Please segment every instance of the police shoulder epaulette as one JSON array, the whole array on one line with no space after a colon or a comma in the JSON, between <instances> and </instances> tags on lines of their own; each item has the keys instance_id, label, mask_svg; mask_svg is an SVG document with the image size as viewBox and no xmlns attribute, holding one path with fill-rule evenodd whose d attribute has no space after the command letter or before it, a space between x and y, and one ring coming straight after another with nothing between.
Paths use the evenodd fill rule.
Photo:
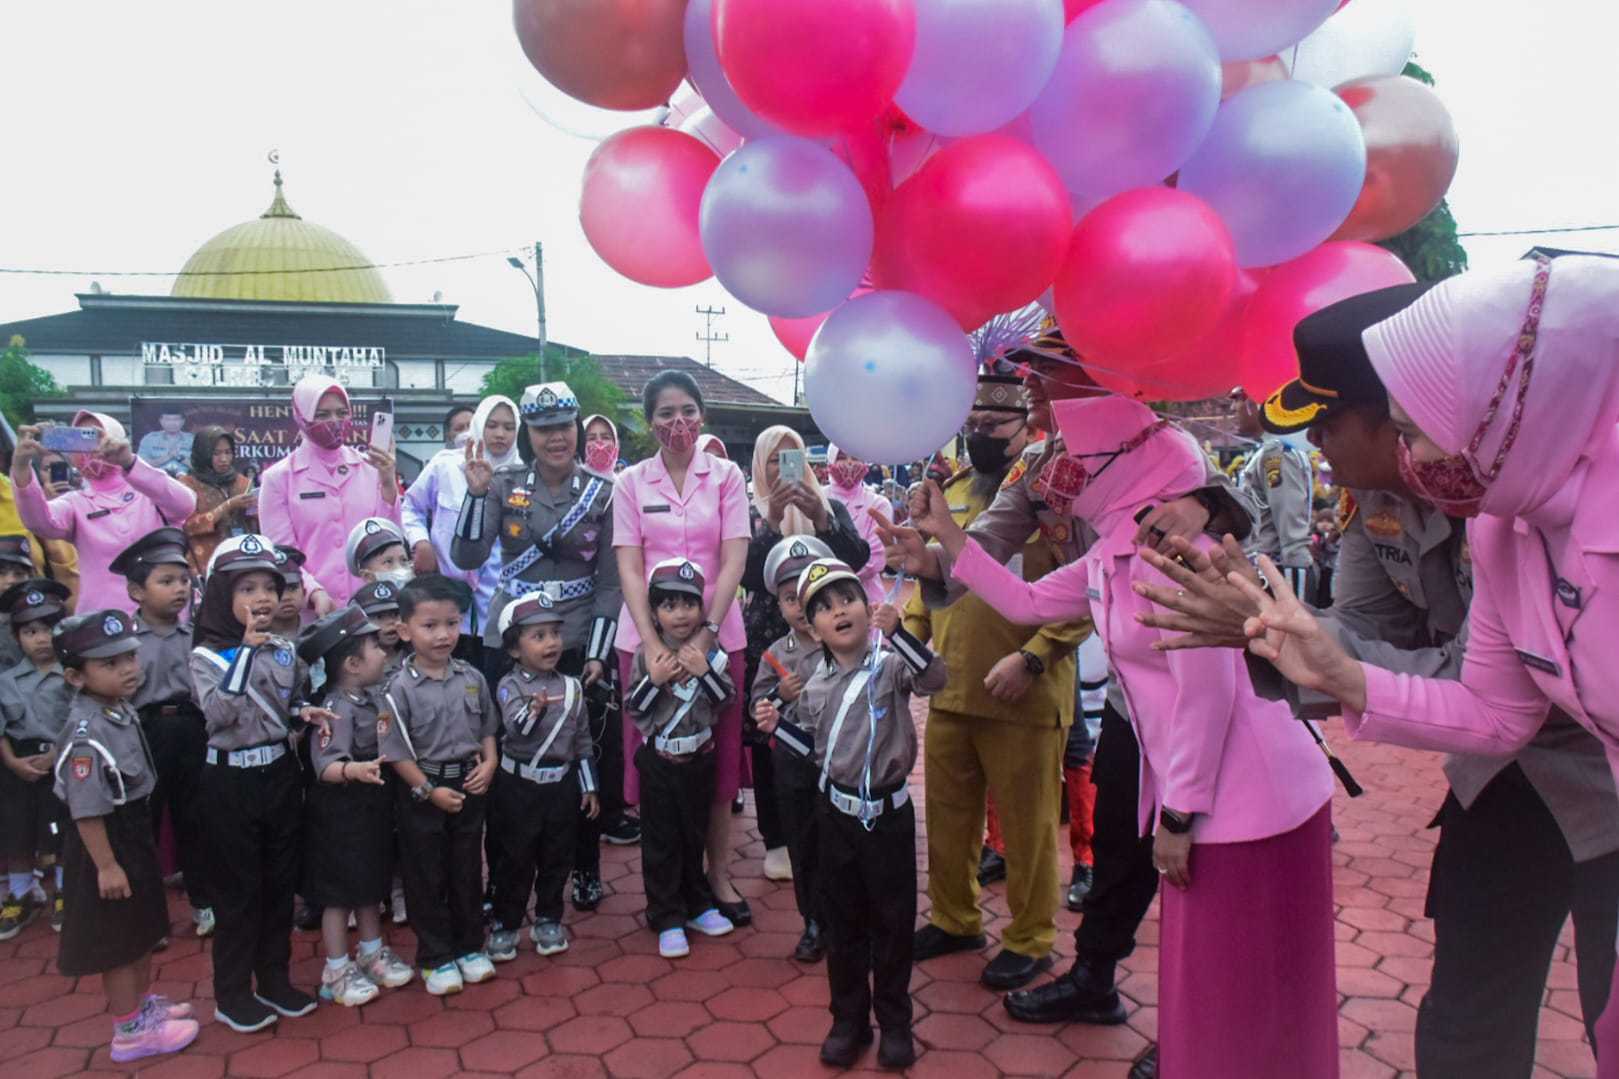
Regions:
<instances>
[{"instance_id":1,"label":"police shoulder epaulette","mask_svg":"<svg viewBox=\"0 0 1619 1079\"><path fill-rule=\"evenodd\" d=\"M1358 513L1359 506L1351 491L1346 488L1341 491L1337 514L1337 523L1340 531L1345 531Z\"/></svg>"}]
</instances>

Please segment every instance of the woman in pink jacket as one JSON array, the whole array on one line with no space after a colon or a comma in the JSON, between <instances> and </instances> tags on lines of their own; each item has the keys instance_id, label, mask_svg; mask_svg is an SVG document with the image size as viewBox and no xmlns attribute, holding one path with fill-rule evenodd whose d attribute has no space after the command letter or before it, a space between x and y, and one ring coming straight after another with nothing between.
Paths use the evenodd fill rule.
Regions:
<instances>
[{"instance_id":1,"label":"woman in pink jacket","mask_svg":"<svg viewBox=\"0 0 1619 1079\"><path fill-rule=\"evenodd\" d=\"M1051 508L1090 521L1101 537L1080 559L1031 584L994 561L956 525L937 483L927 482L928 513L914 522L951 551L954 576L1014 623L1038 624L1087 615L1093 618L1128 704L1142 751L1140 828L1154 834L1154 860L1164 880L1160 970L1160 1074L1171 1079L1333 1079L1339 1072L1330 835L1331 771L1309 735L1281 703L1256 698L1240 655L1226 651L1157 651L1152 646L1163 634L1140 624L1135 616L1149 606L1132 585L1155 572L1135 557L1136 512L1181 496L1205 484L1205 461L1194 439L1138 403L1115 396L1052 403L1068 454L1046 466L1071 472L1072 505Z\"/></svg>"},{"instance_id":2,"label":"woman in pink jacket","mask_svg":"<svg viewBox=\"0 0 1619 1079\"><path fill-rule=\"evenodd\" d=\"M352 430L349 398L343 386L328 376L308 375L300 379L292 391L292 413L302 437L291 454L264 470L257 511L263 533L277 544L297 547L308 555L303 575L311 609L318 616L346 603L362 582L348 574L344 551L352 527L370 516L399 521L398 492L392 447L372 447L364 454L346 444Z\"/></svg>"},{"instance_id":3,"label":"woman in pink jacket","mask_svg":"<svg viewBox=\"0 0 1619 1079\"><path fill-rule=\"evenodd\" d=\"M883 496L865 484L865 478L869 470L869 463L831 444L828 451L829 494L844 504L857 530L870 547L872 554L858 573L872 603L886 602L888 590L882 580L885 560L882 541L878 533L879 524L889 524L892 508Z\"/></svg>"},{"instance_id":4,"label":"woman in pink jacket","mask_svg":"<svg viewBox=\"0 0 1619 1079\"><path fill-rule=\"evenodd\" d=\"M96 453L71 455L85 485L48 501L32 472L31 459L42 452L39 426L21 426L11 469L19 518L27 529L41 539L67 541L77 548L80 573L77 610L131 609L125 580L108 569L113 557L136 540L159 527L183 525L195 507L195 494L176 480L135 456L121 424L109 416L80 410L74 417L71 426L101 429L102 437Z\"/></svg>"},{"instance_id":5,"label":"woman in pink jacket","mask_svg":"<svg viewBox=\"0 0 1619 1079\"><path fill-rule=\"evenodd\" d=\"M1261 561L1276 599L1243 582L1262 612L1249 623L1250 648L1301 687L1323 691L1343 702L1350 736L1442 751L1511 755L1528 743L1555 705L1602 739L1619 775L1619 556L1619 427L1619 260L1567 255L1529 260L1444 280L1407 309L1362 334L1367 353L1390 395L1392 418L1401 432L1402 471L1412 492L1455 516L1477 516L1467 531L1475 573L1469 640L1460 682L1401 675L1350 659L1288 590L1275 567ZM1599 1078L1619 1078L1619 994L1613 994L1596 1026Z\"/></svg>"}]
</instances>

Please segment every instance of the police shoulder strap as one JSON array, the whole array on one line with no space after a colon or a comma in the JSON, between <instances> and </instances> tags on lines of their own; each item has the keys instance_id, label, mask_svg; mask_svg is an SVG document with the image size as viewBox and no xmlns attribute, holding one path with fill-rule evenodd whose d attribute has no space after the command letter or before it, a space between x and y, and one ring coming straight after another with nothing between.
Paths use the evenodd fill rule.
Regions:
<instances>
[{"instance_id":1,"label":"police shoulder strap","mask_svg":"<svg viewBox=\"0 0 1619 1079\"><path fill-rule=\"evenodd\" d=\"M875 662L856 671L845 691L840 703L839 708L829 732L818 783L818 789L822 791L826 789L831 761L839 737L849 711L862 692L875 669Z\"/></svg>"},{"instance_id":2,"label":"police shoulder strap","mask_svg":"<svg viewBox=\"0 0 1619 1079\"><path fill-rule=\"evenodd\" d=\"M278 723L290 734L290 725L289 716L273 705L256 687L249 684L242 690L243 694L253 701L268 718ZM231 665L221 654L203 646L198 646L193 649L194 654L199 655L224 674L230 671Z\"/></svg>"}]
</instances>

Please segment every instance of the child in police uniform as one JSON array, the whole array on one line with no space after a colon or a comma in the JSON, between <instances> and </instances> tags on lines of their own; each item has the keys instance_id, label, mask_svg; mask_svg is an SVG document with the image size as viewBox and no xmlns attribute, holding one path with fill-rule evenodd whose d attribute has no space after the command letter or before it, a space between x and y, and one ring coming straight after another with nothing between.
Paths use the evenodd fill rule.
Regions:
<instances>
[{"instance_id":1,"label":"child in police uniform","mask_svg":"<svg viewBox=\"0 0 1619 1079\"><path fill-rule=\"evenodd\" d=\"M581 809L593 819L599 811L594 749L580 681L556 670L564 648L561 628L564 617L544 591L535 591L503 607L499 623L503 643L515 666L501 680L497 693L503 726L499 772L495 774L489 802L488 836L499 857L491 860L494 894L490 955L497 962L516 958L516 935L531 890L536 896L531 936L540 955L553 955L568 949L568 937L562 925L564 890L573 866L576 822Z\"/></svg>"},{"instance_id":2,"label":"child in police uniform","mask_svg":"<svg viewBox=\"0 0 1619 1079\"><path fill-rule=\"evenodd\" d=\"M407 904L418 945L416 960L428 993L444 996L495 976L483 939L481 846L487 794L497 765L495 735L500 718L480 672L453 656L470 593L463 584L436 573L414 579L400 591L401 635L414 650L384 691L377 723L379 750L400 777L396 822Z\"/></svg>"},{"instance_id":3,"label":"child in police uniform","mask_svg":"<svg viewBox=\"0 0 1619 1079\"><path fill-rule=\"evenodd\" d=\"M73 822L64 846L66 915L58 958L60 973L74 978L100 973L114 1023L111 1058L123 1062L182 1049L199 1033L190 1004L172 1004L149 993L151 951L169 931L166 896L157 859L149 803L156 772L136 715L128 700L140 683L139 644L125 615L104 609L60 621L52 638L67 680L77 691L67 713L64 740L54 767L56 794L65 804Z\"/></svg>"},{"instance_id":4,"label":"child in police uniform","mask_svg":"<svg viewBox=\"0 0 1619 1079\"><path fill-rule=\"evenodd\" d=\"M199 789L204 847L210 865L209 884L216 917L213 951L216 1019L244 1034L314 1010L317 999L293 986L288 971L293 910L299 859L300 769L291 745L294 733L308 723L329 731L330 713L299 699L308 674L297 660L293 643L269 631L286 584L274 544L262 535L246 534L223 541L211 557L203 596L196 612L190 670L195 699L204 716L208 739Z\"/></svg>"},{"instance_id":5,"label":"child in police uniform","mask_svg":"<svg viewBox=\"0 0 1619 1079\"><path fill-rule=\"evenodd\" d=\"M386 581L398 589L414 577L413 565L404 534L399 524L386 518L372 517L361 521L350 531L345 547L346 564L350 575L368 583Z\"/></svg>"},{"instance_id":6,"label":"child in police uniform","mask_svg":"<svg viewBox=\"0 0 1619 1079\"><path fill-rule=\"evenodd\" d=\"M326 957L318 996L348 1007L374 999L380 987L392 988L408 984L414 972L382 942L379 905L389 897L393 863L394 829L392 793L378 753L376 692L385 678L386 657L377 641L377 629L358 606L350 604L314 622L299 638L299 656L306 664L325 666L323 705L335 717L328 731L313 738L311 758L318 780L305 801L305 840L301 893L308 902L323 907L321 928ZM359 931L358 953L350 959L346 930L352 917Z\"/></svg>"},{"instance_id":7,"label":"child in police uniform","mask_svg":"<svg viewBox=\"0 0 1619 1079\"><path fill-rule=\"evenodd\" d=\"M283 581L283 589L270 626L270 632L287 640L295 640L300 632L303 624L303 616L308 598L304 583L303 568L307 558L307 554L295 546L281 545L275 548L275 560Z\"/></svg>"},{"instance_id":8,"label":"child in police uniform","mask_svg":"<svg viewBox=\"0 0 1619 1079\"><path fill-rule=\"evenodd\" d=\"M35 575L35 568L33 563L31 542L28 536L21 534L0 534L0 592ZM0 671L10 668L23 658L15 637L10 631L8 617L0 612Z\"/></svg>"},{"instance_id":9,"label":"child in police uniform","mask_svg":"<svg viewBox=\"0 0 1619 1079\"><path fill-rule=\"evenodd\" d=\"M752 714L757 717L767 700L779 715L789 717L809 678L826 660L798 601L798 584L803 572L816 560L834 557L829 547L814 536L796 535L784 537L773 546L766 559L763 578L776 592L779 610L790 631L770 645L764 653L752 689ZM789 748L783 735L771 740L776 792L792 870L795 895L805 928L791 958L804 963L818 962L824 956L823 919L819 911L816 867L818 834L815 824L817 808L816 771L808 759L811 747Z\"/></svg>"},{"instance_id":10,"label":"child in police uniform","mask_svg":"<svg viewBox=\"0 0 1619 1079\"><path fill-rule=\"evenodd\" d=\"M349 602L362 610L377 629L376 638L386 657L386 671L384 682L391 680L402 666L408 650L401 642L398 626L400 621L398 595L399 587L388 581L377 581L365 585L356 591ZM408 917L401 878L396 865L391 894L392 921L398 925L406 924Z\"/></svg>"},{"instance_id":11,"label":"child in police uniform","mask_svg":"<svg viewBox=\"0 0 1619 1079\"><path fill-rule=\"evenodd\" d=\"M192 699L189 672L191 628L182 617L193 595L187 538L182 530L166 526L142 537L115 557L108 568L126 579L127 594L137 607L131 626L140 645L141 685L129 701L139 715L157 771L157 785L151 800L154 829L159 833L165 808L170 819L197 936L210 936L216 923L205 883L206 859L202 856L201 821L197 792L208 738L203 718Z\"/></svg>"},{"instance_id":12,"label":"child in police uniform","mask_svg":"<svg viewBox=\"0 0 1619 1079\"><path fill-rule=\"evenodd\" d=\"M641 782L642 870L649 928L658 933L660 956L679 957L690 954L685 927L711 937L732 932L733 923L719 912L703 863L715 774L714 746L711 739L720 706L735 694L723 650L705 657L692 641L704 623L702 570L691 561L677 558L658 561L649 574L649 606L665 650L658 660L649 662L644 641L632 657L625 709L645 741L633 757Z\"/></svg>"},{"instance_id":13,"label":"child in police uniform","mask_svg":"<svg viewBox=\"0 0 1619 1079\"><path fill-rule=\"evenodd\" d=\"M910 708L910 695L938 693L948 680L944 662L902 628L898 609L886 603L872 609L857 575L842 562L826 559L811 564L800 577L799 598L828 660L809 680L793 711L795 723L781 722L777 706L765 701L757 712L760 728L813 748L826 798L819 804L819 874L826 925L828 974L833 1025L821 1048L821 1061L839 1067L851 1067L871 1039L870 1016L874 1011L882 1033L877 1060L884 1067L903 1068L915 1061L909 988L916 907L915 816L906 785L919 748ZM869 637L873 624L888 636L895 652L874 648Z\"/></svg>"},{"instance_id":14,"label":"child in police uniform","mask_svg":"<svg viewBox=\"0 0 1619 1079\"><path fill-rule=\"evenodd\" d=\"M0 593L0 609L9 616L10 630L24 657L0 675L0 758L0 848L8 873L7 895L0 907L0 940L13 938L45 909L51 909L53 929L61 930L64 904L60 894L61 872L58 861L64 812L48 781L71 692L52 645L52 628L64 618L70 597L67 587L44 578L29 578ZM36 865L44 875L45 889L41 895L35 876Z\"/></svg>"}]
</instances>

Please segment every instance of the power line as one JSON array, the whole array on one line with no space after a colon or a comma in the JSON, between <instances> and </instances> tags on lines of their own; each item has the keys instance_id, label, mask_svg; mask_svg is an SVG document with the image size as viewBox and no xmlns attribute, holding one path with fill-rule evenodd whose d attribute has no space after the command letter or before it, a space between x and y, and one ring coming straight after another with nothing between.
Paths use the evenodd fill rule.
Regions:
<instances>
[{"instance_id":1,"label":"power line","mask_svg":"<svg viewBox=\"0 0 1619 1079\"><path fill-rule=\"evenodd\" d=\"M55 276L132 277L248 276L325 273L433 264L509 255L512 249L500 249L472 253L379 263L373 262L336 266L275 269L176 271L72 270L0 267L0 274Z\"/></svg>"},{"instance_id":2,"label":"power line","mask_svg":"<svg viewBox=\"0 0 1619 1079\"><path fill-rule=\"evenodd\" d=\"M1547 235L1553 234L1604 231L1619 229L1619 224L1608 224L1555 228L1457 232L1458 238L1479 237Z\"/></svg>"}]
</instances>

